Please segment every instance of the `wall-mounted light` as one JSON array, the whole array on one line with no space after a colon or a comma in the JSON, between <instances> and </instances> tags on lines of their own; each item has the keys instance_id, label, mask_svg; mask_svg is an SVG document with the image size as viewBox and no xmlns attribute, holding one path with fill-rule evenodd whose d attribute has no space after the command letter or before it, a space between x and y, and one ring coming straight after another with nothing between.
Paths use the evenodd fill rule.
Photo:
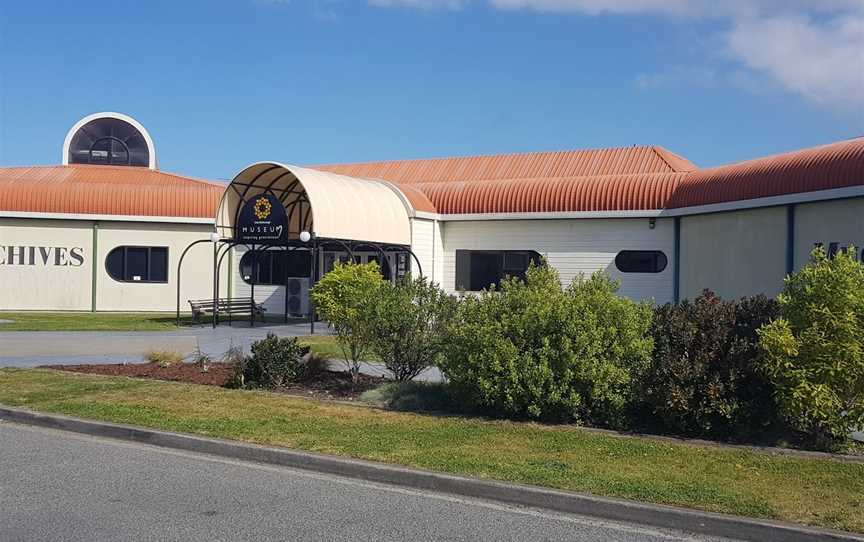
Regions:
<instances>
[{"instance_id":1,"label":"wall-mounted light","mask_svg":"<svg viewBox=\"0 0 864 542\"><path fill-rule=\"evenodd\" d=\"M304 231L300 232L299 237L300 241L305 243L310 241L311 239L311 233L307 231Z\"/></svg>"},{"instance_id":2,"label":"wall-mounted light","mask_svg":"<svg viewBox=\"0 0 864 542\"><path fill-rule=\"evenodd\" d=\"M656 225L656 218L650 218L649 221L649 229L655 229Z\"/></svg>"}]
</instances>

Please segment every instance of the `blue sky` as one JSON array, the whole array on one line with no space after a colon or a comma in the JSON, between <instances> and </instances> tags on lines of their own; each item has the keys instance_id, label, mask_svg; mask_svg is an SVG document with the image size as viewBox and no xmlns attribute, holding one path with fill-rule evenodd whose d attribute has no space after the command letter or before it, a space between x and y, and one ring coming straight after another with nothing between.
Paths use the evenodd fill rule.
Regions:
<instances>
[{"instance_id":1,"label":"blue sky","mask_svg":"<svg viewBox=\"0 0 864 542\"><path fill-rule=\"evenodd\" d=\"M303 164L650 144L662 145L704 167L864 135L864 2L860 0L726 0L726 4L695 0L164 0L98 2L29 0L4 2L0 8L0 165L58 164L64 134L79 118L96 111L121 111L138 119L154 136L161 169L206 178L229 178L250 162L270 159Z\"/></svg>"}]
</instances>

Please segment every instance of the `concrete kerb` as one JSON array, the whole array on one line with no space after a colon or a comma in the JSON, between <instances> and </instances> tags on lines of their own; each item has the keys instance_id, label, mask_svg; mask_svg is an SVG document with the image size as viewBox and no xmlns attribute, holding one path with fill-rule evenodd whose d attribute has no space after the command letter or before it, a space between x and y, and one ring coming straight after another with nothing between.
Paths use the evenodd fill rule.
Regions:
<instances>
[{"instance_id":1,"label":"concrete kerb","mask_svg":"<svg viewBox=\"0 0 864 542\"><path fill-rule=\"evenodd\" d=\"M16 408L0 407L0 419L11 422L63 430L95 436L134 442L234 459L301 469L422 490L431 491L611 520L744 540L765 542L844 541L864 542L864 537L850 533L812 528L795 524L755 519L585 495L564 491L462 477L372 462L328 456L288 449L256 445L168 432L132 426L85 420L58 415L43 414Z\"/></svg>"}]
</instances>

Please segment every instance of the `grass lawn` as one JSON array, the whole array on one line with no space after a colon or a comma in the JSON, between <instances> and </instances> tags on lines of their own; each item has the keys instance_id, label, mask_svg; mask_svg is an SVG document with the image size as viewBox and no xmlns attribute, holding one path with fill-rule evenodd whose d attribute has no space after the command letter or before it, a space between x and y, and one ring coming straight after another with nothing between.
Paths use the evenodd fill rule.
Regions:
<instances>
[{"instance_id":1,"label":"grass lawn","mask_svg":"<svg viewBox=\"0 0 864 542\"><path fill-rule=\"evenodd\" d=\"M0 311L0 320L13 320L9 323L0 323L0 332L5 331L163 331L181 329L176 326L176 312L146 313L64 312L8 312ZM181 328L193 324L191 315L181 313ZM283 316L271 316L266 319L275 323L283 323ZM204 325L209 325L210 321L209 317L203 317ZM291 323L302 322L302 319L292 319ZM222 325L227 326L227 317Z\"/></svg>"},{"instance_id":2,"label":"grass lawn","mask_svg":"<svg viewBox=\"0 0 864 542\"><path fill-rule=\"evenodd\" d=\"M70 312L0 312L0 320L12 320L12 322L0 324L0 332L5 331L155 331L176 330L176 313L114 313ZM181 324L191 324L191 315L181 315Z\"/></svg>"},{"instance_id":3,"label":"grass lawn","mask_svg":"<svg viewBox=\"0 0 864 542\"><path fill-rule=\"evenodd\" d=\"M0 374L0 403L34 410L287 447L386 462L463 475L517 482L650 502L685 506L712 511L800 522L813 525L864 532L864 464L774 455L746 450L696 446L635 438L622 438L574 428L395 412L288 397L283 395L163 382L65 373L30 369L1 369Z\"/></svg>"},{"instance_id":4,"label":"grass lawn","mask_svg":"<svg viewBox=\"0 0 864 542\"><path fill-rule=\"evenodd\" d=\"M335 336L329 335L316 335L312 336L304 336L298 337L298 341L302 344L310 347L310 352L323 357L339 359L345 359L342 350L336 341ZM372 362L378 361L379 358L370 352L367 352L363 359ZM327 326L322 323L321 326Z\"/></svg>"}]
</instances>

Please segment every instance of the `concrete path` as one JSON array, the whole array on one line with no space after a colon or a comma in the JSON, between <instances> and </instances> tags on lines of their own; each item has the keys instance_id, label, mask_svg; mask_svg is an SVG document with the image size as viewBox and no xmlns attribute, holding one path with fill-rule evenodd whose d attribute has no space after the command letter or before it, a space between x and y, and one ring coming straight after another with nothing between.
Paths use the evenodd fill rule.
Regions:
<instances>
[{"instance_id":1,"label":"concrete path","mask_svg":"<svg viewBox=\"0 0 864 542\"><path fill-rule=\"evenodd\" d=\"M154 349L175 350L184 354L191 354L199 344L202 351L217 360L233 343L240 346L248 353L251 342L264 338L269 331L281 336L303 336L311 334L309 323L284 325L260 324L250 328L247 322L231 325L221 325L214 329L208 326L194 327L171 331L110 332L106 331L34 332L0 332L0 366L29 367L54 363L106 363L140 362L147 351ZM316 323L315 332L322 335L330 333L325 324Z\"/></svg>"},{"instance_id":2,"label":"concrete path","mask_svg":"<svg viewBox=\"0 0 864 542\"><path fill-rule=\"evenodd\" d=\"M654 542L719 540L674 532L515 507L305 472L72 434L59 431L0 423L0 521L0 540L13 542L40 541L284 540L381 541L395 540L504 541L637 541Z\"/></svg>"},{"instance_id":3,"label":"concrete path","mask_svg":"<svg viewBox=\"0 0 864 542\"><path fill-rule=\"evenodd\" d=\"M307 336L311 333L309 323L284 325L260 324L250 328L246 321L229 326L221 325L214 329L208 326L194 327L173 331L148 331L126 332L98 331L34 332L0 332L0 367L31 367L54 364L84 364L141 363L145 354L152 349L174 350L186 355L193 353L199 344L202 352L217 360L228 350L232 343L241 347L246 354L250 354L250 344L265 337L270 332L282 337ZM389 376L388 372L381 364L365 363L361 366L361 373L373 376ZM431 368L416 378L421 381L439 381L443 378L437 368ZM331 331L324 323L315 324L315 335L330 335ZM344 370L345 364L337 360L331 360L331 367L336 370Z\"/></svg>"}]
</instances>

